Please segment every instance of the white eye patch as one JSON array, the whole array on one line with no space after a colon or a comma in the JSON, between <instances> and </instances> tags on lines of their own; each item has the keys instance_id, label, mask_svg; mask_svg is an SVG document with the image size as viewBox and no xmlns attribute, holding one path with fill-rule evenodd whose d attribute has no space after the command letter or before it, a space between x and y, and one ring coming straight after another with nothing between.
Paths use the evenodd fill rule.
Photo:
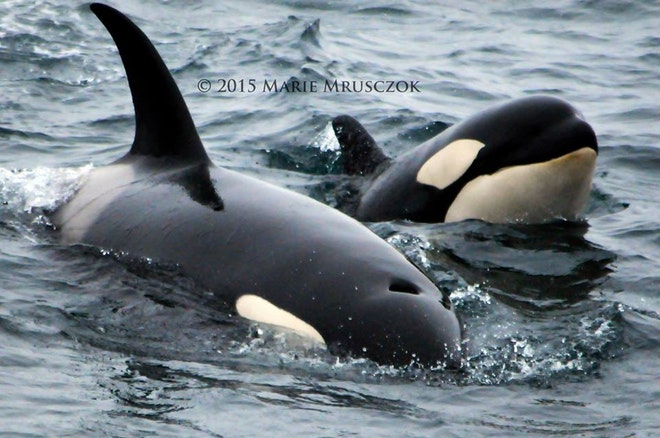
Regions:
<instances>
[{"instance_id":1,"label":"white eye patch","mask_svg":"<svg viewBox=\"0 0 660 438\"><path fill-rule=\"evenodd\" d=\"M469 139L459 139L446 146L431 157L426 162L419 170L416 178L419 183L433 186L441 190L446 188L460 178L467 170L473 162L479 152L485 145L477 140Z\"/></svg>"},{"instance_id":2,"label":"white eye patch","mask_svg":"<svg viewBox=\"0 0 660 438\"><path fill-rule=\"evenodd\" d=\"M286 328L317 341L325 344L324 339L316 329L309 324L292 314L276 306L265 299L255 295L243 295L236 301L236 307L239 315L247 319L258 322L269 324Z\"/></svg>"}]
</instances>

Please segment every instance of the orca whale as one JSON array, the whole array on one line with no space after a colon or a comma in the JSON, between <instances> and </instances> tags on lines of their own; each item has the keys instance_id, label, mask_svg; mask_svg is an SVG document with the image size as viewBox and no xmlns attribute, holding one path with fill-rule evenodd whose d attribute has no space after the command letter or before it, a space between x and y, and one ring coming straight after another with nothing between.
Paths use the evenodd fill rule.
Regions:
<instances>
[{"instance_id":1,"label":"orca whale","mask_svg":"<svg viewBox=\"0 0 660 438\"><path fill-rule=\"evenodd\" d=\"M346 115L336 117L331 124L341 148L342 159L347 173L370 176L355 199L343 210L362 221L381 221L401 219L432 223L477 219L489 222L543 223L558 219L574 220L579 218L588 201L598 150L595 133L579 112L568 103L556 97L534 96L514 100L485 110L452 127L396 158L390 160L379 148L373 138L357 120Z\"/></svg>"},{"instance_id":2,"label":"orca whale","mask_svg":"<svg viewBox=\"0 0 660 438\"><path fill-rule=\"evenodd\" d=\"M135 112L136 133L130 151L115 162L91 171L75 195L52 214L52 221L64 243L82 243L126 254L176 264L202 287L233 306L241 317L300 333L325 344L332 354L369 358L381 364L460 367L461 357L461 327L449 299L414 264L359 222L338 211L302 195L214 165L206 153L180 91L162 59L145 34L123 14L108 6L96 3L90 7L114 39L127 74Z\"/></svg>"}]
</instances>

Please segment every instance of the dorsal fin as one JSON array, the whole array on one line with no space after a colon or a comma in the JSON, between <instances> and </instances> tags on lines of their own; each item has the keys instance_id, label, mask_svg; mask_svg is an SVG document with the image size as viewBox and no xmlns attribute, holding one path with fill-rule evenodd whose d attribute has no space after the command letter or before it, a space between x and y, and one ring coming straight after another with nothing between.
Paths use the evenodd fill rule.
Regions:
<instances>
[{"instance_id":1,"label":"dorsal fin","mask_svg":"<svg viewBox=\"0 0 660 438\"><path fill-rule=\"evenodd\" d=\"M109 31L119 51L127 76L134 104L136 128L134 141L129 154L145 155L157 157L173 156L186 160L210 163L185 102L174 80L162 59L146 35L128 18L120 12L104 4L94 3L89 7Z\"/></svg>"},{"instance_id":2,"label":"dorsal fin","mask_svg":"<svg viewBox=\"0 0 660 438\"><path fill-rule=\"evenodd\" d=\"M364 175L373 173L378 166L384 162L389 160L378 146L373 138L359 122L351 116L344 115L333 118L332 124L334 132L341 148L343 164L347 173L354 175Z\"/></svg>"}]
</instances>

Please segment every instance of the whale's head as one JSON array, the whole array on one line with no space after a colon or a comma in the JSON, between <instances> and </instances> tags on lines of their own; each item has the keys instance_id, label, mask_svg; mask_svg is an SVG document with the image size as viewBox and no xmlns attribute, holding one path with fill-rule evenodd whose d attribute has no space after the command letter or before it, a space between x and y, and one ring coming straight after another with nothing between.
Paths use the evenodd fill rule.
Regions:
<instances>
[{"instance_id":1,"label":"whale's head","mask_svg":"<svg viewBox=\"0 0 660 438\"><path fill-rule=\"evenodd\" d=\"M429 367L458 368L461 363L461 327L449 297L444 295L434 286L421 279L407 280L402 277L384 277L383 282L371 287L378 287L387 290L374 293L354 305L357 310L355 317L345 316L335 328L337 340L329 344L330 350L337 354L354 353L367 357L379 363L400 366L415 364Z\"/></svg>"},{"instance_id":2,"label":"whale's head","mask_svg":"<svg viewBox=\"0 0 660 438\"><path fill-rule=\"evenodd\" d=\"M291 271L286 273L278 272L278 280L289 285L292 300L267 290L259 293L251 292L239 297L236 304L239 314L249 319L290 329L326 344L330 352L341 356L366 357L380 364L403 366L414 364L426 367L461 367L462 329L449 296L438 288L426 275L399 252L380 239L370 239L368 235L346 228L335 234L317 233L305 247L315 249L305 252L299 243L290 251L297 256L289 262ZM289 237L280 234L280 244ZM266 269L269 261L265 260L263 265Z\"/></svg>"},{"instance_id":3,"label":"whale's head","mask_svg":"<svg viewBox=\"0 0 660 438\"><path fill-rule=\"evenodd\" d=\"M597 139L594 131L579 111L563 100L549 96L532 96L514 100L487 109L449 128L413 149L392 160L387 159L364 128L351 116L339 116L333 120L333 128L340 145L347 172L360 175L373 174L361 189L359 200L351 200L350 208L355 203L353 215L364 221L407 219L422 222L449 222L467 219L478 219L490 222L542 223L560 219L576 220L580 217L588 201L598 153Z\"/></svg>"}]
</instances>

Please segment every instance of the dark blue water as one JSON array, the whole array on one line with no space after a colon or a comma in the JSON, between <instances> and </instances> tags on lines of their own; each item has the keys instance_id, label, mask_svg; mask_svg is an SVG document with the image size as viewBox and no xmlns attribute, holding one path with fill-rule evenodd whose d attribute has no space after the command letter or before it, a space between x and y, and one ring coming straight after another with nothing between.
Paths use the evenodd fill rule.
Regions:
<instances>
[{"instance_id":1,"label":"dark blue water","mask_svg":"<svg viewBox=\"0 0 660 438\"><path fill-rule=\"evenodd\" d=\"M369 225L374 231L405 253L450 294L466 327L467 368L461 372L392 369L361 360L340 360L289 337L236 320L174 267L80 246L58 246L42 212L69 197L85 173L124 154L133 138L133 113L123 69L110 37L82 1L16 1L0 2L0 378L0 436L513 436L518 435L653 436L659 426L660 252L660 38L657 31L660 7L656 2L630 1L494 2L463 1L445 7L426 2L286 2L114 1L148 33L177 78L211 157L217 163L333 203L348 178L338 173L324 133L332 117L347 112L363 122L389 155L396 156L473 113L507 99L540 93L560 96L577 106L596 130L601 148L590 203L583 223L538 226L494 225L473 221L438 226L396 222ZM264 80L419 80L420 93L264 93ZM199 92L199 80L256 80L255 92Z\"/></svg>"}]
</instances>

